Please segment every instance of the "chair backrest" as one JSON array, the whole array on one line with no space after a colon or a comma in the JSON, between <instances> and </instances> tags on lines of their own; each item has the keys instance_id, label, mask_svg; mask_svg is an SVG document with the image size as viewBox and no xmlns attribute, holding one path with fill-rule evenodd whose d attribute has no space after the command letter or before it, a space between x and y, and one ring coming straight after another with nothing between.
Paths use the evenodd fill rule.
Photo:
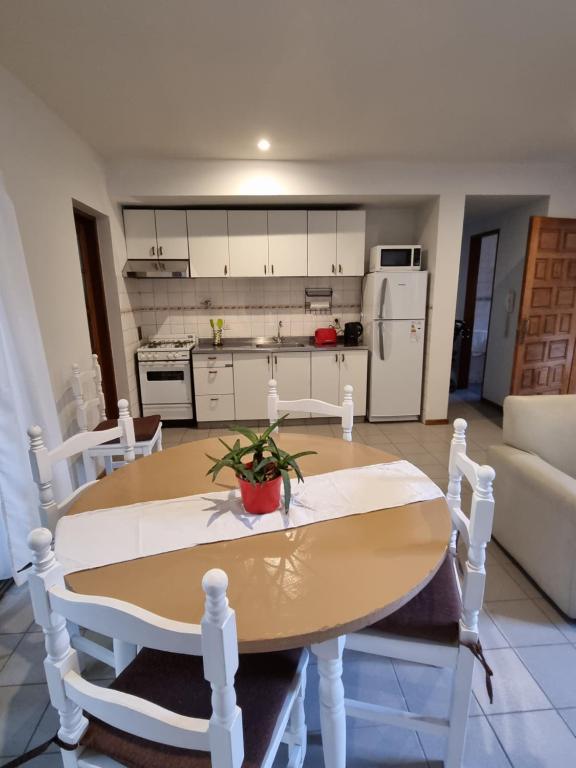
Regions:
<instances>
[{"instance_id":1,"label":"chair backrest","mask_svg":"<svg viewBox=\"0 0 576 768\"><path fill-rule=\"evenodd\" d=\"M76 417L79 429L83 432L90 430L89 419L89 413L95 410L99 422L107 419L104 394L102 386L102 376L97 354L92 354L92 368L87 371L81 371L77 363L72 364L72 373L71 386L76 408Z\"/></svg>"},{"instance_id":2,"label":"chair backrest","mask_svg":"<svg viewBox=\"0 0 576 768\"><path fill-rule=\"evenodd\" d=\"M80 432L49 451L44 442L42 428L36 425L28 429L30 444L29 455L33 478L39 489L41 523L53 531L59 519L66 511L74 499L94 479L89 460L84 462L88 482L77 488L71 496L59 501L55 499L53 487L53 467L56 463L82 455L89 449L119 438L125 461L133 461L135 457L134 451L135 439L133 420L130 415L128 400L120 400L118 426L111 429L91 432Z\"/></svg>"},{"instance_id":3,"label":"chair backrest","mask_svg":"<svg viewBox=\"0 0 576 768\"><path fill-rule=\"evenodd\" d=\"M487 465L479 465L466 455L466 436L467 422L463 419L459 418L454 421L454 431L451 443L449 466L449 482L446 497L452 520L452 531L450 550L456 564L458 533L462 538L467 548L467 555L462 582L460 586L463 612L460 621L460 639L465 642L475 642L478 638L478 618L483 603L486 575L485 567L486 547L491 537L494 513L494 500L492 487L495 476L495 470ZM463 512L461 501L461 483L463 478L471 485L472 493L469 516ZM458 568L454 568L458 577Z\"/></svg>"},{"instance_id":4,"label":"chair backrest","mask_svg":"<svg viewBox=\"0 0 576 768\"><path fill-rule=\"evenodd\" d=\"M239 664L235 614L229 606L226 593L228 582L226 574L218 569L207 571L201 584L205 594L205 613L199 626L166 619L120 600L74 593L66 589L62 566L58 564L51 546L52 534L42 527L31 532L28 541L33 557L33 570L28 581L36 621L43 627L47 655L44 663L51 701L61 717L59 735L64 742L77 744L88 724L82 710L110 725L133 735L175 747L210 752L214 768L240 768L244 757L242 714L236 703L234 678ZM209 720L178 715L139 697L96 685L82 676L76 651L72 649L67 629L67 621L92 630L142 647L203 657L204 675L212 689L212 714Z\"/></svg>"},{"instance_id":5,"label":"chair backrest","mask_svg":"<svg viewBox=\"0 0 576 768\"><path fill-rule=\"evenodd\" d=\"M313 413L328 416L341 417L343 437L344 441L351 441L354 415L353 390L352 385L344 385L344 396L342 405L336 405L315 399L304 399L289 401L279 399L276 379L271 379L268 384L268 412L269 424L273 423L279 418L279 414L287 412Z\"/></svg>"}]
</instances>

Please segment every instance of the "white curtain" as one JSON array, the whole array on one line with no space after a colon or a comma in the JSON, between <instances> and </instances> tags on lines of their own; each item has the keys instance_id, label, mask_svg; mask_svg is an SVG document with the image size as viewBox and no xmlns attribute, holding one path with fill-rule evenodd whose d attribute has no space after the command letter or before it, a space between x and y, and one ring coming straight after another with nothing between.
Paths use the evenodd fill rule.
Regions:
<instances>
[{"instance_id":1,"label":"white curtain","mask_svg":"<svg viewBox=\"0 0 576 768\"><path fill-rule=\"evenodd\" d=\"M42 426L47 447L57 445L62 439L25 259L14 209L0 175L0 513L0 578L14 577L17 583L24 582L26 575L17 572L30 561L26 539L30 530L39 524L37 488L32 479L28 456L27 428L34 423ZM62 468L56 479L59 494L66 495L71 489L67 468Z\"/></svg>"}]
</instances>

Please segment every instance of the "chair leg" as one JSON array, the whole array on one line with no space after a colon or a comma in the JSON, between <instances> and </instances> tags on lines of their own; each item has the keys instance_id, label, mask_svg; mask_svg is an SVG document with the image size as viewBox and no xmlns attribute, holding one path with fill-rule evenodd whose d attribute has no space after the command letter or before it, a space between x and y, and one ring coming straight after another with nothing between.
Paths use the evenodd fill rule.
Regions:
<instances>
[{"instance_id":1,"label":"chair leg","mask_svg":"<svg viewBox=\"0 0 576 768\"><path fill-rule=\"evenodd\" d=\"M288 728L292 743L288 747L289 760L288 764L289 768L299 768L303 765L306 753L307 741L307 728L305 718L305 711L304 707L306 683L306 668L302 672L300 688L292 708Z\"/></svg>"},{"instance_id":2,"label":"chair leg","mask_svg":"<svg viewBox=\"0 0 576 768\"><path fill-rule=\"evenodd\" d=\"M461 768L464 751L472 684L475 659L469 649L461 646L459 650L458 660L454 673L449 719L449 730L445 763L445 768Z\"/></svg>"},{"instance_id":3,"label":"chair leg","mask_svg":"<svg viewBox=\"0 0 576 768\"><path fill-rule=\"evenodd\" d=\"M104 458L105 471L106 475L108 475L112 474L113 470L113 459L111 455L106 455Z\"/></svg>"}]
</instances>

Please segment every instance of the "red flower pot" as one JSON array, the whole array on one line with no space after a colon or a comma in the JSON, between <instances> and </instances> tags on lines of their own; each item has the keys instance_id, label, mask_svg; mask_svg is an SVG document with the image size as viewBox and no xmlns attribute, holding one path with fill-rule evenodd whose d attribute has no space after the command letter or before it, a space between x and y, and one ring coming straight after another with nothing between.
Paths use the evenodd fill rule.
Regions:
<instances>
[{"instance_id":1,"label":"red flower pot","mask_svg":"<svg viewBox=\"0 0 576 768\"><path fill-rule=\"evenodd\" d=\"M281 476L274 478L263 483L253 484L237 475L243 505L247 513L255 514L267 514L275 511L280 507L281 493L281 484L282 480ZM246 464L247 468L251 468L252 464Z\"/></svg>"}]
</instances>

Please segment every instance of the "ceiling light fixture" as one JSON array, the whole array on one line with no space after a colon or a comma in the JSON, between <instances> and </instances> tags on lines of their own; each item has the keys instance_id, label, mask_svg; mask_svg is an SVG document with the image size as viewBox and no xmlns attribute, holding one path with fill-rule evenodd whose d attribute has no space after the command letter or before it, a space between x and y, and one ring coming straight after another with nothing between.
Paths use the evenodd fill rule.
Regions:
<instances>
[{"instance_id":1,"label":"ceiling light fixture","mask_svg":"<svg viewBox=\"0 0 576 768\"><path fill-rule=\"evenodd\" d=\"M265 138L263 138L258 141L257 145L258 149L264 152L268 151L269 150L271 145L269 141Z\"/></svg>"}]
</instances>

